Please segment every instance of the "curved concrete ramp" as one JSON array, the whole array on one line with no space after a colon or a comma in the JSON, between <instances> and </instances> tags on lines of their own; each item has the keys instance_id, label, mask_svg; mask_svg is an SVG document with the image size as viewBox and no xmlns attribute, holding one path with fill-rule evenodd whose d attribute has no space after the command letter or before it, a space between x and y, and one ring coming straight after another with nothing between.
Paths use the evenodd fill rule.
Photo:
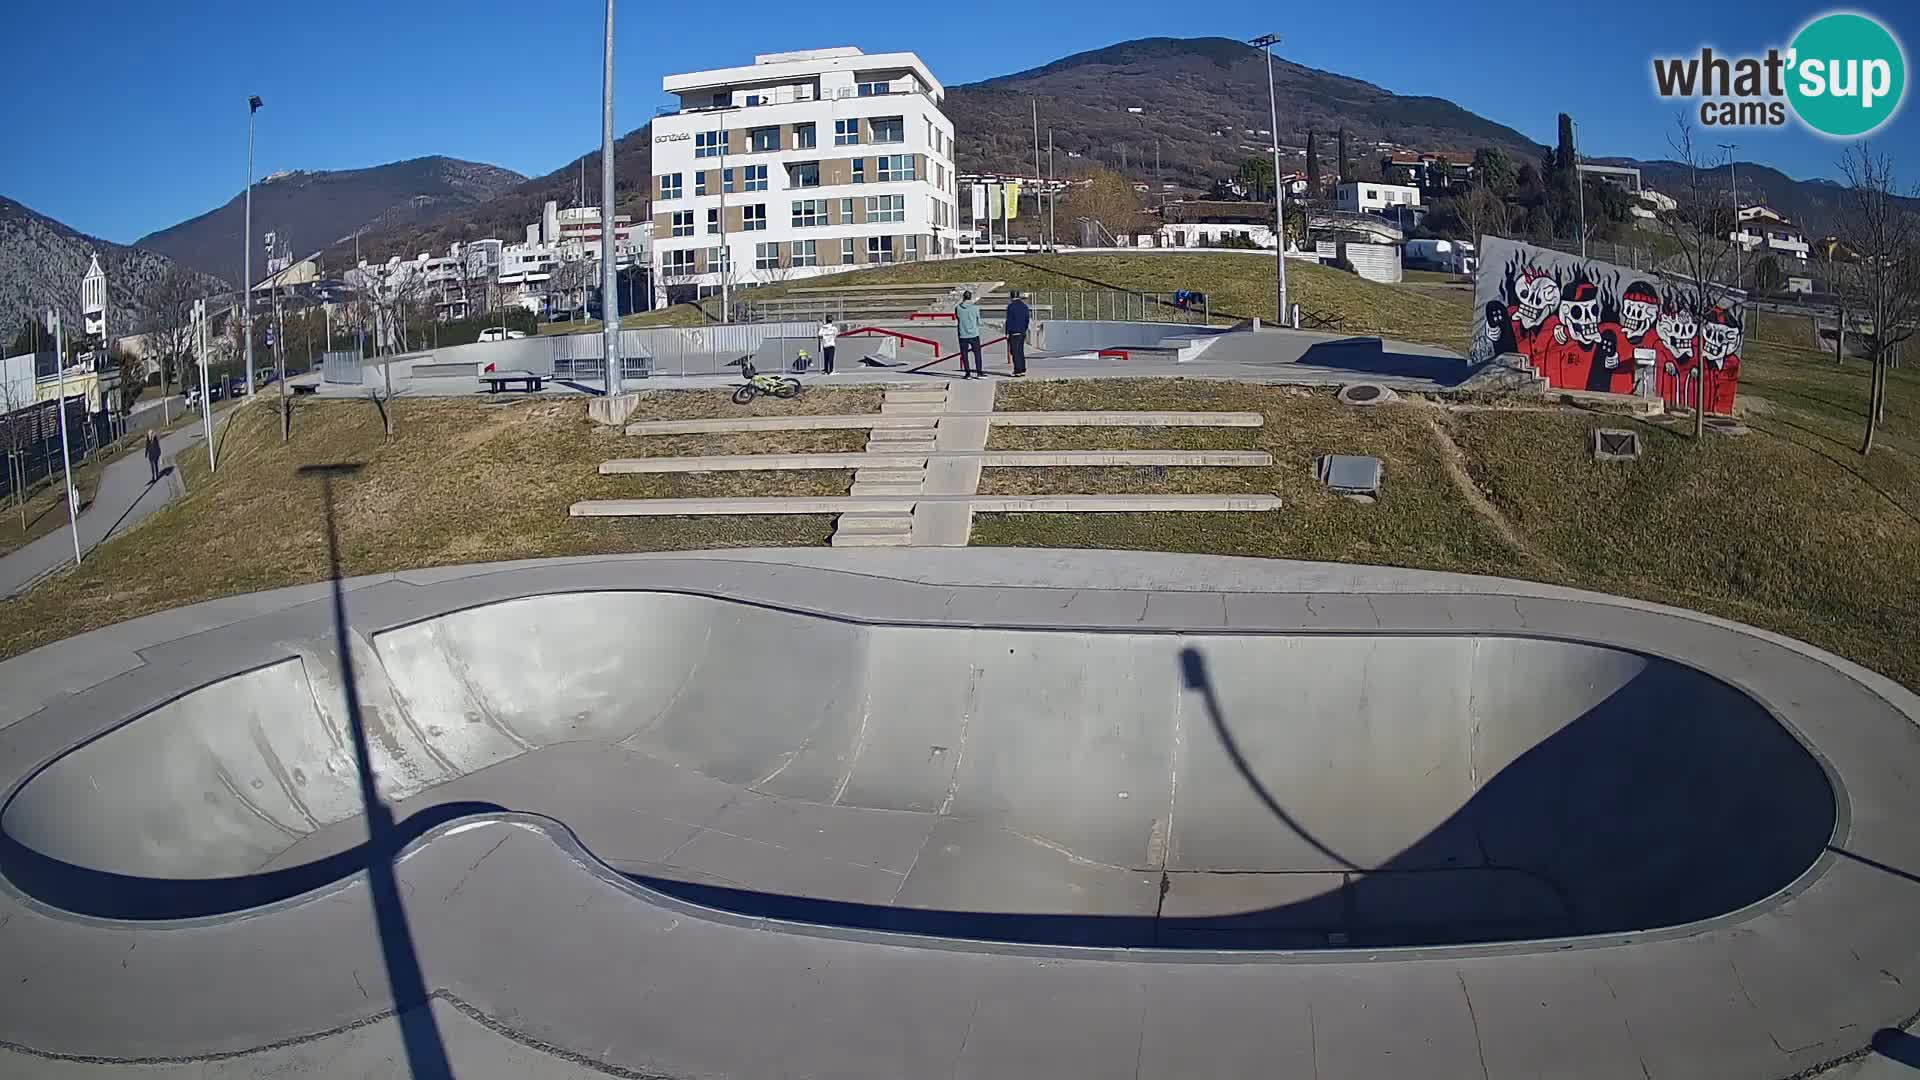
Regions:
<instances>
[{"instance_id":1,"label":"curved concrete ramp","mask_svg":"<svg viewBox=\"0 0 1920 1080\"><path fill-rule=\"evenodd\" d=\"M567 825L598 858L641 882L717 908L837 925L1025 942L1261 949L1356 944L1454 944L1643 930L1716 917L1769 897L1806 872L1835 831L1835 798L1820 764L1756 702L1693 668L1608 647L1501 635L1176 634L863 625L697 596L603 591L536 596L445 614L353 641L357 696L380 792L404 819L396 844L461 813L499 809L545 814ZM0 870L45 902L82 913L137 919L223 914L298 895L349 875L369 861L344 674L332 651L312 650L191 692L59 758L22 786L0 816Z\"/></svg>"}]
</instances>

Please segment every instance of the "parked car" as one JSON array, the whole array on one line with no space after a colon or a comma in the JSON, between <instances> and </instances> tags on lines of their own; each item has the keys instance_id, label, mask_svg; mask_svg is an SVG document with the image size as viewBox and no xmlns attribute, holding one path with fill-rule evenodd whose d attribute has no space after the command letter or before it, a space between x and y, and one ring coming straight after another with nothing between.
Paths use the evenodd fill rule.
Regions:
<instances>
[{"instance_id":1,"label":"parked car","mask_svg":"<svg viewBox=\"0 0 1920 1080\"><path fill-rule=\"evenodd\" d=\"M480 333L478 341L483 342L491 342L522 339L526 337L525 333L521 331L502 327L489 327Z\"/></svg>"}]
</instances>

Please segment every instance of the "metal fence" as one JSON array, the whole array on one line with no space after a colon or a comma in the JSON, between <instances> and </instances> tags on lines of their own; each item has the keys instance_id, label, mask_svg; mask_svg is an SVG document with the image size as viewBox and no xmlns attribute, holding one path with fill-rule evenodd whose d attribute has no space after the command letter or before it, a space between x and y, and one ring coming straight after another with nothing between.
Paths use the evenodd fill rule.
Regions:
<instances>
[{"instance_id":1,"label":"metal fence","mask_svg":"<svg viewBox=\"0 0 1920 1080\"><path fill-rule=\"evenodd\" d=\"M779 358L792 349L817 350L817 320L785 320L774 322L720 324L689 328L671 327L622 330L620 342L624 379L726 373L743 357L752 357L757 365L770 369L782 362ZM593 382L604 379L603 345L600 334L579 334L555 338L554 377Z\"/></svg>"},{"instance_id":2,"label":"metal fence","mask_svg":"<svg viewBox=\"0 0 1920 1080\"><path fill-rule=\"evenodd\" d=\"M1037 318L1206 324L1212 320L1209 298L1204 294L1195 294L1184 303L1176 300L1175 292L1145 292L1110 288L1021 290ZM897 322L914 313L908 305L879 306L858 296L826 296L817 298L749 302L742 307L742 315L749 323L803 321L815 324L824 320L842 324L868 322ZM980 299L990 317L996 317L1012 295L1000 293Z\"/></svg>"},{"instance_id":3,"label":"metal fence","mask_svg":"<svg viewBox=\"0 0 1920 1080\"><path fill-rule=\"evenodd\" d=\"M364 366L367 362L358 350L326 351L322 356L322 379L328 383L350 385L358 385L362 382Z\"/></svg>"},{"instance_id":4,"label":"metal fence","mask_svg":"<svg viewBox=\"0 0 1920 1080\"><path fill-rule=\"evenodd\" d=\"M0 417L0 499L12 499L21 485L28 488L61 471L62 455L58 406L52 401L39 403ZM114 421L105 413L90 414L86 411L84 398L77 396L67 399L68 442L72 459L76 466L115 438Z\"/></svg>"}]
</instances>

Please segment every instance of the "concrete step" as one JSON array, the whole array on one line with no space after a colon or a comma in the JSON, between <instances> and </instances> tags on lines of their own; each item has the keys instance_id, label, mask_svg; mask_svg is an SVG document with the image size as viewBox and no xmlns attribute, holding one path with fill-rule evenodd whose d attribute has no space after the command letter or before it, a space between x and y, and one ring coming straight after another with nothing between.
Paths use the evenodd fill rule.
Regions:
<instances>
[{"instance_id":1,"label":"concrete step","mask_svg":"<svg viewBox=\"0 0 1920 1080\"><path fill-rule=\"evenodd\" d=\"M877 535L910 534L913 520L911 514L875 513L848 513L840 516L836 528L836 535L847 534L866 534Z\"/></svg>"},{"instance_id":2,"label":"concrete step","mask_svg":"<svg viewBox=\"0 0 1920 1080\"><path fill-rule=\"evenodd\" d=\"M813 453L679 456L609 460L598 466L602 475L707 472L848 469L917 469L924 464L924 455L909 454L850 452L846 453L821 452Z\"/></svg>"},{"instance_id":3,"label":"concrete step","mask_svg":"<svg viewBox=\"0 0 1920 1080\"><path fill-rule=\"evenodd\" d=\"M906 532L879 534L835 532L830 541L830 546L842 548L905 547L912 546L912 535L910 530Z\"/></svg>"},{"instance_id":4,"label":"concrete step","mask_svg":"<svg viewBox=\"0 0 1920 1080\"><path fill-rule=\"evenodd\" d=\"M870 483L856 482L851 485L849 495L853 497L886 496L904 496L911 497L919 495L923 489L923 482L919 480L910 482Z\"/></svg>"},{"instance_id":5,"label":"concrete step","mask_svg":"<svg viewBox=\"0 0 1920 1080\"><path fill-rule=\"evenodd\" d=\"M871 483L909 483L917 485L923 482L926 476L926 470L922 468L860 468L854 475L854 484Z\"/></svg>"},{"instance_id":6,"label":"concrete step","mask_svg":"<svg viewBox=\"0 0 1920 1080\"><path fill-rule=\"evenodd\" d=\"M886 454L929 453L933 451L936 441L934 434L929 432L917 437L870 437L867 447L868 453Z\"/></svg>"},{"instance_id":7,"label":"concrete step","mask_svg":"<svg viewBox=\"0 0 1920 1080\"><path fill-rule=\"evenodd\" d=\"M931 427L933 417L869 414L820 416L809 415L742 417L637 422L627 426L626 433L630 435L732 434L767 431L827 430Z\"/></svg>"},{"instance_id":8,"label":"concrete step","mask_svg":"<svg viewBox=\"0 0 1920 1080\"><path fill-rule=\"evenodd\" d=\"M870 434L869 443L883 446L898 443L932 442L936 437L937 428L929 428L900 430L895 429L877 430Z\"/></svg>"},{"instance_id":9,"label":"concrete step","mask_svg":"<svg viewBox=\"0 0 1920 1080\"><path fill-rule=\"evenodd\" d=\"M1211 495L1062 495L1040 496L930 495L764 497L583 500L570 506L571 516L674 516L839 514L856 513L901 515L911 513L916 506L963 505L974 512L1005 513L1216 512L1261 512L1279 510L1282 502L1272 495L1250 493Z\"/></svg>"},{"instance_id":10,"label":"concrete step","mask_svg":"<svg viewBox=\"0 0 1920 1080\"><path fill-rule=\"evenodd\" d=\"M938 388L924 389L888 389L885 393L884 400L886 404L933 403L941 403L947 400L948 390L943 386Z\"/></svg>"},{"instance_id":11,"label":"concrete step","mask_svg":"<svg viewBox=\"0 0 1920 1080\"><path fill-rule=\"evenodd\" d=\"M898 402L887 400L881 407L882 415L936 416L944 412L946 407L944 400L923 402L918 401Z\"/></svg>"}]
</instances>

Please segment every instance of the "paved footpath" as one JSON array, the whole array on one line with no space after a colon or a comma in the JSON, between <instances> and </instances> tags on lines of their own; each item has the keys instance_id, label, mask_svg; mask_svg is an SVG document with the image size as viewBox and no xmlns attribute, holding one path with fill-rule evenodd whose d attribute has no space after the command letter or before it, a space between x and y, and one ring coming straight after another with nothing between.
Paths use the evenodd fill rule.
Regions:
<instances>
[{"instance_id":1,"label":"paved footpath","mask_svg":"<svg viewBox=\"0 0 1920 1080\"><path fill-rule=\"evenodd\" d=\"M139 447L106 467L92 501L77 519L82 555L110 537L120 535L142 519L185 492L173 459L181 450L202 446L202 426L196 423L162 436L162 467L170 469L159 484L150 484L148 465ZM74 548L69 529L64 523L59 528L0 558L0 596L9 597L23 591L46 575L72 563Z\"/></svg>"}]
</instances>

